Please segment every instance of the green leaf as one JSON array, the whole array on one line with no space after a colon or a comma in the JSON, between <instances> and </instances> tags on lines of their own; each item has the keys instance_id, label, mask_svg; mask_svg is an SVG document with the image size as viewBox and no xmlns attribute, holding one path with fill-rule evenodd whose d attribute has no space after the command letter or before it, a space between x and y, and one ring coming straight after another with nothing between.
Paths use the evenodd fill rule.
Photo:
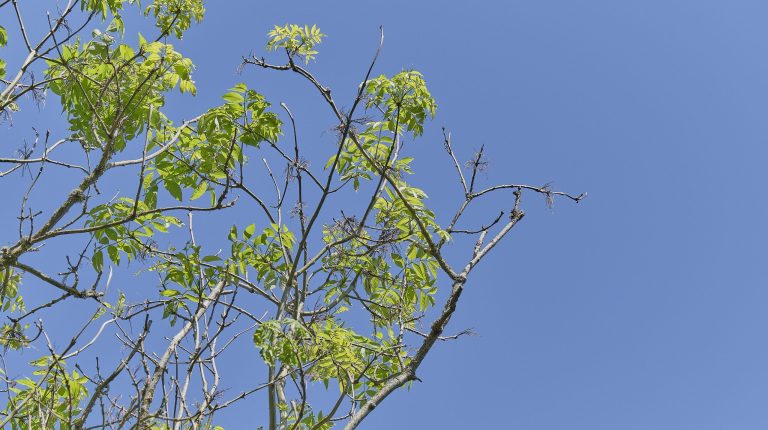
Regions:
<instances>
[{"instance_id":1,"label":"green leaf","mask_svg":"<svg viewBox=\"0 0 768 430\"><path fill-rule=\"evenodd\" d=\"M107 247L107 250L110 258L114 263L119 264L120 258L119 252L116 246L111 245Z\"/></svg>"},{"instance_id":2,"label":"green leaf","mask_svg":"<svg viewBox=\"0 0 768 430\"><path fill-rule=\"evenodd\" d=\"M107 31L110 32L124 34L125 30L124 25L124 23L122 19L119 15L115 15L115 16L107 28Z\"/></svg>"},{"instance_id":3,"label":"green leaf","mask_svg":"<svg viewBox=\"0 0 768 430\"><path fill-rule=\"evenodd\" d=\"M179 83L179 90L183 93L189 93L193 95L197 94L196 93L196 87L193 81L189 80L181 80Z\"/></svg>"},{"instance_id":4,"label":"green leaf","mask_svg":"<svg viewBox=\"0 0 768 430\"><path fill-rule=\"evenodd\" d=\"M97 272L102 272L103 268L103 261L104 257L103 252L100 250L94 253L91 259L92 264L94 268Z\"/></svg>"},{"instance_id":5,"label":"green leaf","mask_svg":"<svg viewBox=\"0 0 768 430\"><path fill-rule=\"evenodd\" d=\"M164 180L164 186L169 193L178 201L182 201L182 191L178 183L172 181Z\"/></svg>"},{"instance_id":6,"label":"green leaf","mask_svg":"<svg viewBox=\"0 0 768 430\"><path fill-rule=\"evenodd\" d=\"M202 196L204 194L208 187L208 183L206 181L202 181L195 189L192 194L190 198L191 200L195 200Z\"/></svg>"},{"instance_id":7,"label":"green leaf","mask_svg":"<svg viewBox=\"0 0 768 430\"><path fill-rule=\"evenodd\" d=\"M106 312L107 308L106 306L100 306L94 314L92 318L92 320L96 320L102 316Z\"/></svg>"},{"instance_id":8,"label":"green leaf","mask_svg":"<svg viewBox=\"0 0 768 430\"><path fill-rule=\"evenodd\" d=\"M160 294L165 297L172 297L180 294L180 292L176 290L172 289L166 289L162 291L161 292Z\"/></svg>"},{"instance_id":9,"label":"green leaf","mask_svg":"<svg viewBox=\"0 0 768 430\"><path fill-rule=\"evenodd\" d=\"M393 262L397 267L402 268L405 266L404 261L401 255L392 252L391 257Z\"/></svg>"},{"instance_id":10,"label":"green leaf","mask_svg":"<svg viewBox=\"0 0 768 430\"><path fill-rule=\"evenodd\" d=\"M255 231L255 225L253 224L251 224L247 226L243 232L243 235L245 239L250 239L254 233Z\"/></svg>"},{"instance_id":11,"label":"green leaf","mask_svg":"<svg viewBox=\"0 0 768 430\"><path fill-rule=\"evenodd\" d=\"M238 105L242 104L245 100L245 99L242 94L240 94L236 92L229 92L224 95L223 98L227 103L228 104L233 104Z\"/></svg>"},{"instance_id":12,"label":"green leaf","mask_svg":"<svg viewBox=\"0 0 768 430\"><path fill-rule=\"evenodd\" d=\"M7 45L8 40L7 36L7 32L4 27L0 26L0 47L3 47Z\"/></svg>"}]
</instances>

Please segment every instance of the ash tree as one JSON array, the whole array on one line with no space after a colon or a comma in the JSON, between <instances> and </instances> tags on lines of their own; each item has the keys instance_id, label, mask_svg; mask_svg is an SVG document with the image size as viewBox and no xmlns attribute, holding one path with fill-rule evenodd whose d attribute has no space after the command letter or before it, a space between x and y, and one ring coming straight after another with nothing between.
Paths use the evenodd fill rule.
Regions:
<instances>
[{"instance_id":1,"label":"ash tree","mask_svg":"<svg viewBox=\"0 0 768 430\"><path fill-rule=\"evenodd\" d=\"M351 84L355 97L341 104L311 68L324 36L316 26L288 25L269 28L263 54L240 58L244 80L258 73L291 74L335 118L329 143L303 142L289 105L271 102L245 83L222 91L222 101L189 119L174 118L170 92L195 96L194 63L171 44L204 18L203 0L74 0L42 6L19 0L0 0L0 110L7 129L62 108L65 128L36 122L27 139L4 139L0 164L5 214L12 212L15 225L4 225L0 255L0 292L2 312L0 376L0 427L14 429L213 429L222 411L242 409L243 427L270 429L354 429L392 392L419 381L418 372L436 342L461 335L444 331L475 268L525 216L522 207L526 194L579 201L584 197L517 183L480 186L478 173L486 163L482 149L462 164L447 131L442 142L418 142L427 121L435 114L436 104L421 73L409 69L388 77L374 73L383 34L368 68ZM413 145L431 145L455 174L456 212L437 214L429 209L426 193L410 183ZM500 207L482 223L466 223L463 215L480 199ZM150 22L143 35L125 26L128 15ZM231 365L237 357L247 356L256 378ZM214 231L222 233L210 243L198 239ZM305 158L308 143L317 147ZM449 245L466 253L445 251Z\"/></svg>"}]
</instances>

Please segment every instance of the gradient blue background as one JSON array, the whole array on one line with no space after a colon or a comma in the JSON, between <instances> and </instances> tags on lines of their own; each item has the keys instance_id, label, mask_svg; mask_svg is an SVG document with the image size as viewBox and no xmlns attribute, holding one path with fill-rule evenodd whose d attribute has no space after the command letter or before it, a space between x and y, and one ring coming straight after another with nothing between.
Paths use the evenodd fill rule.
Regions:
<instances>
[{"instance_id":1,"label":"gradient blue background","mask_svg":"<svg viewBox=\"0 0 768 430\"><path fill-rule=\"evenodd\" d=\"M423 2L316 1L264 2L234 1L208 3L205 23L192 29L177 48L197 63L198 96L175 107L177 115L189 117L216 103L229 86L242 80L275 102L287 101L300 121L302 135L319 138L332 124L305 83L256 69L234 72L242 54L263 52L264 35L274 23L316 23L328 36L312 69L347 105L377 44L379 24L386 30L385 47L375 72L392 74L404 67L422 70L440 107L418 149L415 182L427 190L437 211L448 211L460 197L441 146L440 127L446 125L463 160L484 144L492 164L482 178L486 183L519 182L540 185L553 180L555 188L590 195L579 205L559 200L552 210L534 195L524 202L528 217L473 275L449 332L472 327L479 335L437 345L419 373L423 382L391 395L361 427L367 429L446 429L731 430L768 428L768 318L766 201L768 148L768 2L739 0L547 1ZM250 428L260 411L243 405L221 423L228 429ZM477 222L489 213L474 212Z\"/></svg>"}]
</instances>

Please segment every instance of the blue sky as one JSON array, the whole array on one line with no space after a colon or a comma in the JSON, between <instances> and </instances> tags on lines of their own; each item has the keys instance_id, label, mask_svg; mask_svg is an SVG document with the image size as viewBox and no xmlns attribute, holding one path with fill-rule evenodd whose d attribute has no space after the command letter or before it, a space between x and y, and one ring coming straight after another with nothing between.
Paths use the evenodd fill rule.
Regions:
<instances>
[{"instance_id":1,"label":"blue sky","mask_svg":"<svg viewBox=\"0 0 768 430\"><path fill-rule=\"evenodd\" d=\"M622 1L376 2L256 2L209 2L205 23L192 29L177 48L197 63L198 97L178 102L175 113L186 118L215 103L229 86L242 80L275 102L286 101L297 115L303 137L322 139L331 122L304 82L254 69L235 73L241 55L263 52L264 35L274 23L315 23L328 35L312 68L341 101L350 99L376 47L379 24L385 28L385 46L375 72L390 74L409 67L422 71L438 104L438 113L414 151L417 173L412 181L426 189L437 212L450 210L459 198L441 142L440 126L448 128L463 160L484 144L492 164L482 179L487 183L516 182L540 185L551 181L557 189L590 195L579 205L561 200L550 210L538 196L529 195L523 204L528 216L473 274L449 332L471 327L479 335L437 345L419 372L423 382L389 397L362 426L367 429L471 428L623 430L764 429L768 424L768 318L766 201L768 148L768 3L757 1L666 0ZM237 430L254 412L241 409L241 415L228 415L225 427Z\"/></svg>"}]
</instances>

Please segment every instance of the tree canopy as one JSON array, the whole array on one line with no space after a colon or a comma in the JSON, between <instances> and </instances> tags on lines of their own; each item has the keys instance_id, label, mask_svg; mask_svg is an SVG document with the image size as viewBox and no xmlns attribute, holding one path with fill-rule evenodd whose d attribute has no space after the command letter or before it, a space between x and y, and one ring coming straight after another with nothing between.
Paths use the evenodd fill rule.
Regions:
<instances>
[{"instance_id":1,"label":"tree canopy","mask_svg":"<svg viewBox=\"0 0 768 430\"><path fill-rule=\"evenodd\" d=\"M271 102L255 88L243 83L222 91L221 102L188 119L176 119L169 96L175 90L190 98L196 94L195 64L170 43L205 18L203 0L73 0L29 26L17 0L0 1L0 15L13 18L14 27L0 28L0 44L24 55L0 60L0 108L5 121L60 107L68 125L63 131L38 123L34 142L10 148L16 154L0 159L0 176L10 188L24 184L20 200L3 203L18 213L18 225L4 230L0 255L0 295L4 317L1 336L4 406L0 415L0 426L13 429L88 428L214 429L222 409L248 407L252 421L243 425L268 429L354 428L393 391L418 381L418 370L437 341L460 336L443 333L476 266L523 218L523 195L542 194L550 205L558 196L578 202L585 197L513 182L481 187L478 175L487 162L482 148L465 163L459 162L449 131L435 151L443 154L446 168L455 171L456 212L439 214L430 209L426 192L412 184L411 145L430 144L419 139L438 108L422 73L408 69L387 77L374 72L384 33L369 65L351 85L355 98L341 103L311 69L325 35L315 25L279 25L267 30L264 52L240 58L241 68L292 75L317 96L334 119L331 142L307 152L289 105ZM238 369L220 364L245 351L260 359L261 380L247 380ZM463 214L481 198L500 207L480 225L465 225ZM227 224L228 234L210 242L200 239L202 228ZM66 314L69 327L48 327L47 317ZM153 22L143 35L125 23L142 20ZM233 223L232 212L253 221Z\"/></svg>"}]
</instances>

